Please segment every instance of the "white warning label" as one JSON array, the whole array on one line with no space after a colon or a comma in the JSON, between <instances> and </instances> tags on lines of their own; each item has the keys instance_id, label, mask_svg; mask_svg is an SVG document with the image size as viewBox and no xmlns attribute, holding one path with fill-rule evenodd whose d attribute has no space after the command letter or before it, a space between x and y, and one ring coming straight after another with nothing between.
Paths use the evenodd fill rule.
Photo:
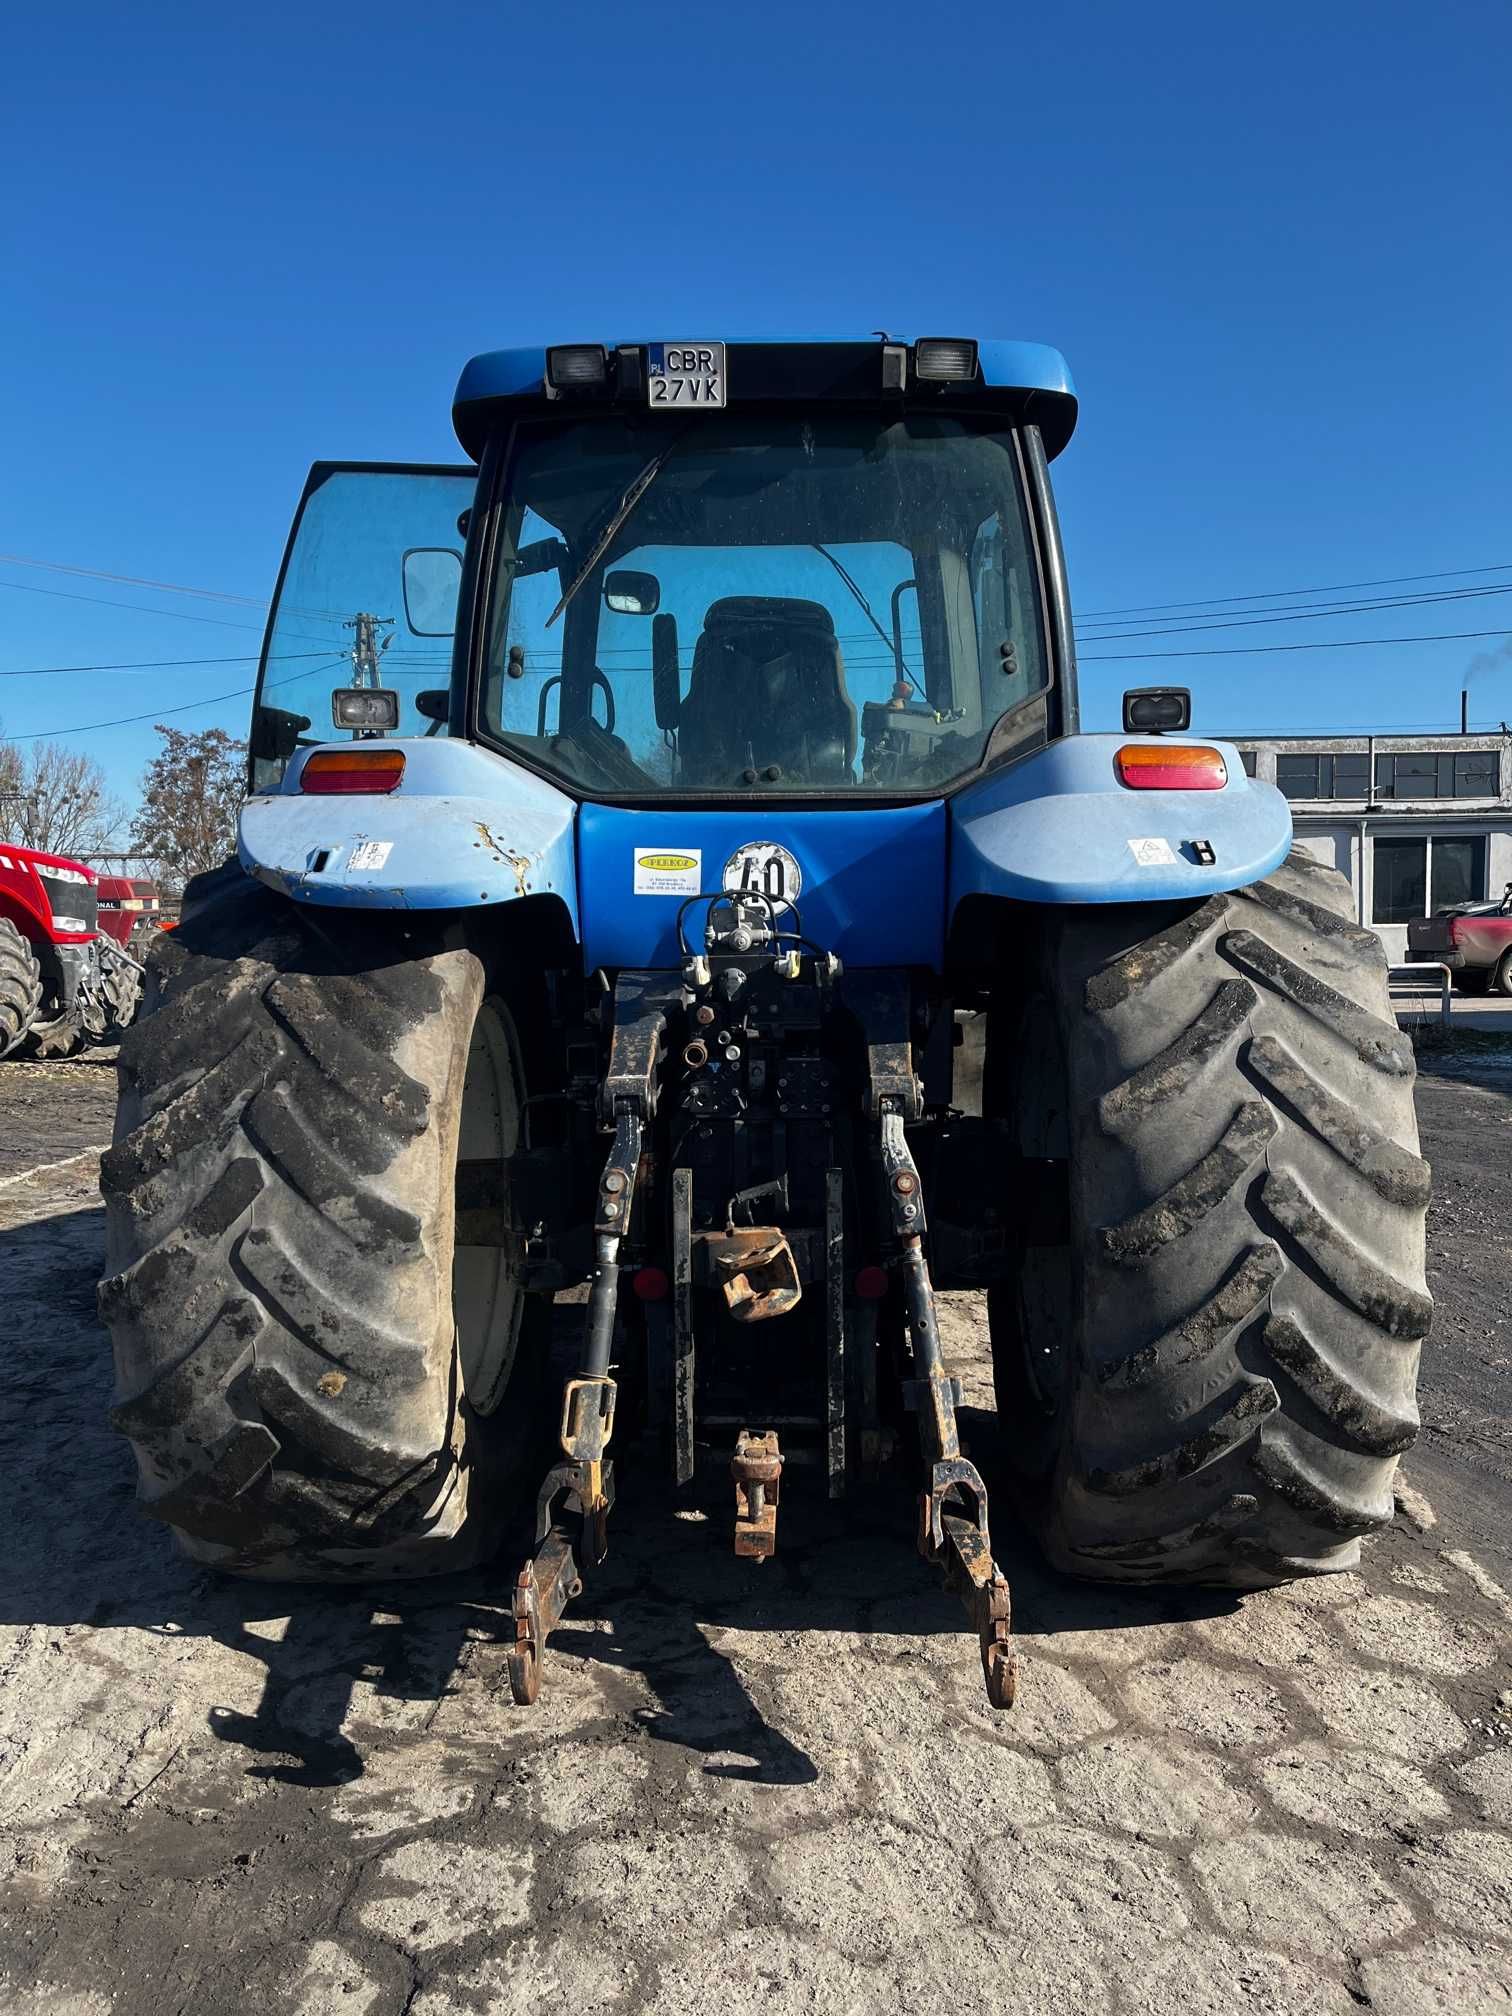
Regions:
<instances>
[{"instance_id":1,"label":"white warning label","mask_svg":"<svg viewBox=\"0 0 1512 2016\"><path fill-rule=\"evenodd\" d=\"M1176 865L1177 857L1168 841L1160 837L1129 838L1128 845L1137 865L1144 867Z\"/></svg>"}]
</instances>

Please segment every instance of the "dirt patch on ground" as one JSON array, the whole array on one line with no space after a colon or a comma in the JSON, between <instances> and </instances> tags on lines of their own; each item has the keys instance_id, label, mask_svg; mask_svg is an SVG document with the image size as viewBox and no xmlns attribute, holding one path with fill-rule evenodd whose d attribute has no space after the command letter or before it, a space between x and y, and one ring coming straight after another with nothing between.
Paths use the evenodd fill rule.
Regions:
<instances>
[{"instance_id":1,"label":"dirt patch on ground","mask_svg":"<svg viewBox=\"0 0 1512 2016\"><path fill-rule=\"evenodd\" d=\"M91 1051L83 1059L58 1062L0 1061L0 1183L40 1164L51 1164L78 1151L110 1144L116 1101L116 1051Z\"/></svg>"},{"instance_id":2,"label":"dirt patch on ground","mask_svg":"<svg viewBox=\"0 0 1512 2016\"><path fill-rule=\"evenodd\" d=\"M1251 1597L1096 1590L1059 1582L1004 1530L1023 1668L1020 1706L1004 1717L985 1707L974 1643L914 1551L905 1489L833 1507L796 1487L785 1496L780 1557L760 1567L729 1559L727 1485L677 1516L644 1461L624 1463L611 1560L555 1640L539 1706L517 1710L504 1682L502 1573L335 1595L218 1582L179 1558L163 1532L133 1516L130 1455L108 1427L109 1353L92 1311L104 1227L89 1155L0 1187L0 1269L8 1312L0 1433L6 1564L0 1572L0 1966L7 2008L31 2016L212 2016L259 2006L300 2016L439 2016L586 2004L607 2012L861 2012L1035 2005L1087 2012L1463 2015L1512 2007L1512 1602L1490 1556L1438 1492L1461 1448L1490 1450L1505 1406L1506 1275L1484 1261L1509 1222L1484 1170L1512 1163L1512 1101L1437 1080L1424 1088L1424 1135L1440 1177L1431 1260L1442 1314L1424 1374L1434 1468L1408 1458L1403 1517L1368 1550L1365 1573ZM979 1301L947 1298L946 1340L967 1379L972 1449L991 1475L994 1431ZM8 1129L23 1169L108 1137L94 1108L67 1134L37 1091L45 1142Z\"/></svg>"}]
</instances>

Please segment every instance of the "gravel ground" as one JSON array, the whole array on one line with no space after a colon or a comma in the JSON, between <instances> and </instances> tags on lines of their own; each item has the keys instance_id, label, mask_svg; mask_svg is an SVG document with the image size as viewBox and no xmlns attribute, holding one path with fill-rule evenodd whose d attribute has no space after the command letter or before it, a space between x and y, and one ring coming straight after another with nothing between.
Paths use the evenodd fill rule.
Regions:
<instances>
[{"instance_id":1,"label":"gravel ground","mask_svg":"<svg viewBox=\"0 0 1512 2016\"><path fill-rule=\"evenodd\" d=\"M92 1149L109 1137L110 1074L90 1064L0 1067L0 1265L9 1318L0 1417L7 1564L0 1576L0 1980L14 2016L211 2016L258 2007L301 2016L447 2016L589 2003L603 2012L879 2012L1032 2006L1125 2016L1317 2016L1512 2013L1512 1570L1507 1563L1512 1075L1437 1069L1422 1085L1423 1138L1439 1179L1430 1236L1439 1321L1424 1367L1425 1436L1405 1467L1401 1515L1354 1576L1246 1598L1113 1592L1058 1582L1003 1530L1023 1666L1019 1707L1000 1717L985 1708L973 1641L912 1550L904 1492L834 1508L792 1489L775 1563L729 1559L727 1485L679 1517L643 1469L624 1465L611 1562L555 1640L540 1705L511 1705L499 1638L503 1572L336 1596L217 1582L177 1557L163 1532L131 1516L131 1464L107 1425L109 1357L92 1309L103 1239ZM948 1344L968 1383L972 1448L991 1477L993 1429L979 1304L948 1297Z\"/></svg>"}]
</instances>

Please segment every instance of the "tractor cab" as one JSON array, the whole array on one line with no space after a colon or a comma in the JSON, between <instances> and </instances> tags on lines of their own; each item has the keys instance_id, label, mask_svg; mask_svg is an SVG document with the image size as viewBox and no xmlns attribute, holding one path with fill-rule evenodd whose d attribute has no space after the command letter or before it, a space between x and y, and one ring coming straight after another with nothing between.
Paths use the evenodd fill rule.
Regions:
<instances>
[{"instance_id":1,"label":"tractor cab","mask_svg":"<svg viewBox=\"0 0 1512 2016\"><path fill-rule=\"evenodd\" d=\"M924 342L580 346L478 357L462 374L454 417L479 472L317 466L302 506L276 607L254 725L254 783L270 789L298 748L346 734L463 735L553 781L574 798L622 803L897 800L941 795L1001 754L1073 726L1058 547L1044 464L1069 438L1076 406L1061 359L1036 345ZM367 687L393 695L381 704L333 697Z\"/></svg>"}]
</instances>

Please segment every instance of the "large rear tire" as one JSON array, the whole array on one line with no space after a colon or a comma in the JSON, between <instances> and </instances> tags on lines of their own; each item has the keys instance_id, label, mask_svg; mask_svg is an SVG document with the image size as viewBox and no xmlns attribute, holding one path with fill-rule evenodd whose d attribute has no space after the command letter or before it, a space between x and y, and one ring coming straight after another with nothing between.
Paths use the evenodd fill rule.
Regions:
<instances>
[{"instance_id":1,"label":"large rear tire","mask_svg":"<svg viewBox=\"0 0 1512 2016\"><path fill-rule=\"evenodd\" d=\"M123 1040L116 1142L102 1162L111 1272L100 1301L113 1335L118 1383L114 1422L134 1444L143 1509L169 1522L193 1557L235 1572L297 1580L432 1573L467 1565L493 1547L506 1494L531 1428L533 1386L544 1367L546 1306L521 1285L522 1243L511 1236L509 1177L525 1096L520 1037L509 1004L490 992L483 960L454 933L427 939L414 921L304 911L258 887L233 866L190 885L182 926L153 945L144 1009ZM471 1236L487 1244L456 1246L459 1205Z\"/></svg>"},{"instance_id":2,"label":"large rear tire","mask_svg":"<svg viewBox=\"0 0 1512 2016\"><path fill-rule=\"evenodd\" d=\"M0 1058L14 1051L31 1029L40 1005L42 986L40 967L31 946L9 918L0 918Z\"/></svg>"},{"instance_id":3,"label":"large rear tire","mask_svg":"<svg viewBox=\"0 0 1512 2016\"><path fill-rule=\"evenodd\" d=\"M1296 854L1265 883L1191 907L1065 912L1047 927L1039 978L989 1052L987 1108L1018 1130L1021 1153L1065 1166L1070 1197L1063 1244L1026 1249L1017 1280L990 1296L1000 1415L1018 1498L1052 1560L1068 1572L1103 1579L1259 1585L1354 1566L1361 1536L1393 1517L1393 1471L1416 1432L1415 1368L1432 1313L1423 1271L1429 1171L1417 1154L1412 1047L1393 1022L1380 941L1353 923L1348 887L1339 875Z\"/></svg>"}]
</instances>

